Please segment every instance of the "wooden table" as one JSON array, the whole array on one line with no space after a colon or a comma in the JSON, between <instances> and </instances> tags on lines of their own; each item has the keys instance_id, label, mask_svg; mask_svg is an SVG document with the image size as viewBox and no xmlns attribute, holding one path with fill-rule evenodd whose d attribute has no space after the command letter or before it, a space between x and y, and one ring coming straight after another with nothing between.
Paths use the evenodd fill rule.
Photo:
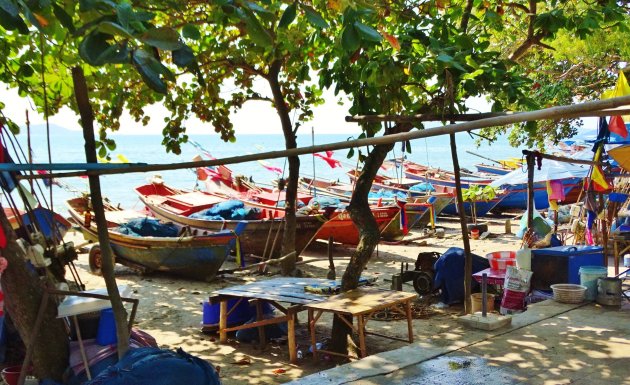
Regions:
<instances>
[{"instance_id":1,"label":"wooden table","mask_svg":"<svg viewBox=\"0 0 630 385\"><path fill-rule=\"evenodd\" d=\"M303 278L276 278L242 285L228 287L213 292L209 299L210 303L220 303L219 326L220 342L227 343L227 332L258 327L260 343L264 345L266 341L264 327L266 325L287 322L288 331L287 335L290 363L297 363L297 352L295 338L295 328L297 313L304 309L304 305L324 301L327 297L323 295L309 293L304 291L305 286L320 284L324 284L331 281L325 279ZM257 308L257 318L256 322L236 326L228 327L227 322L228 315L244 300L255 300ZM267 302L284 314L278 317L263 319L262 302ZM237 298L238 300L231 309L228 309L228 299ZM289 305L281 306L281 302Z\"/></svg>"},{"instance_id":2,"label":"wooden table","mask_svg":"<svg viewBox=\"0 0 630 385\"><path fill-rule=\"evenodd\" d=\"M614 271L615 275L619 275L619 267L620 261L623 255L630 250L630 233L625 232L621 233L614 233L614 232L609 235L609 239L613 241L614 255ZM605 258L606 266L608 266L608 258L606 255Z\"/></svg>"},{"instance_id":3,"label":"wooden table","mask_svg":"<svg viewBox=\"0 0 630 385\"><path fill-rule=\"evenodd\" d=\"M315 325L324 312L331 312L338 315L350 316L350 321L343 317L339 318L358 334L361 359L367 355L366 350L365 335L370 334L395 340L413 343L413 335L411 305L411 301L416 298L417 294L398 291L384 290L375 288L363 287L333 296L323 301L303 306L308 310L308 316L313 354L313 358L317 361L319 352L348 357L345 355L322 349L317 349L316 344ZM366 325L368 321L376 312L385 309L391 309L397 311L406 316L408 327L408 340L366 331ZM358 325L354 326L352 320L356 316Z\"/></svg>"}]
</instances>

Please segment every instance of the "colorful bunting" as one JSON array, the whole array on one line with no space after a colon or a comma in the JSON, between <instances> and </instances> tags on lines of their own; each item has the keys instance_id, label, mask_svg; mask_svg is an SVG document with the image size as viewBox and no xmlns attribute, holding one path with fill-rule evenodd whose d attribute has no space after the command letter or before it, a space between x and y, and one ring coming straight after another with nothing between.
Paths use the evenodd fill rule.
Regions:
<instances>
[{"instance_id":1,"label":"colorful bunting","mask_svg":"<svg viewBox=\"0 0 630 385\"><path fill-rule=\"evenodd\" d=\"M269 171L273 172L279 175L282 175L283 173L282 169L281 169L278 167L273 166L266 162L261 160L258 160L258 163L262 165L263 167Z\"/></svg>"}]
</instances>

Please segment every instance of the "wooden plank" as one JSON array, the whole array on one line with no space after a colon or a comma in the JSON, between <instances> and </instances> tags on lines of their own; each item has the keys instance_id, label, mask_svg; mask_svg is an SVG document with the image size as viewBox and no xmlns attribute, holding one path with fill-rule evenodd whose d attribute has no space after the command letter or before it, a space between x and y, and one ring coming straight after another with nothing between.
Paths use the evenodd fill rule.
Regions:
<instances>
[{"instance_id":1,"label":"wooden plank","mask_svg":"<svg viewBox=\"0 0 630 385\"><path fill-rule=\"evenodd\" d=\"M287 316L281 316L279 317L269 318L249 323L231 327L224 328L225 333L229 332L239 330L254 328L272 324L276 324L278 323L285 322L288 320Z\"/></svg>"},{"instance_id":2,"label":"wooden plank","mask_svg":"<svg viewBox=\"0 0 630 385\"><path fill-rule=\"evenodd\" d=\"M279 294L259 292L240 291L223 289L220 294L235 297L239 297L255 299L260 299L272 301L292 303L293 304L303 304L301 305L309 304L321 301L326 298L319 296L303 298L299 297L291 296L287 296Z\"/></svg>"},{"instance_id":3,"label":"wooden plank","mask_svg":"<svg viewBox=\"0 0 630 385\"><path fill-rule=\"evenodd\" d=\"M356 315L368 313L381 309L388 308L395 304L411 300L417 297L417 294L397 291L374 289L376 288L360 288L330 297L322 302L307 304L305 308L317 309L344 314Z\"/></svg>"},{"instance_id":4,"label":"wooden plank","mask_svg":"<svg viewBox=\"0 0 630 385\"><path fill-rule=\"evenodd\" d=\"M320 294L308 293L304 291L304 286L315 285L321 285L329 282L331 280L310 278L278 278L267 280L254 282L249 284L232 286L212 292L213 295L228 295L232 296L253 298L292 303L304 304L325 299L326 297Z\"/></svg>"},{"instance_id":5,"label":"wooden plank","mask_svg":"<svg viewBox=\"0 0 630 385\"><path fill-rule=\"evenodd\" d=\"M297 347L295 333L296 313L292 310L290 310L287 315L287 326L288 330L287 337L287 343L288 345L290 362L293 364L298 364Z\"/></svg>"},{"instance_id":6,"label":"wooden plank","mask_svg":"<svg viewBox=\"0 0 630 385\"><path fill-rule=\"evenodd\" d=\"M219 325L220 343L227 343L227 330L226 332L227 322L228 304L227 299L223 299L220 303L220 310Z\"/></svg>"}]
</instances>

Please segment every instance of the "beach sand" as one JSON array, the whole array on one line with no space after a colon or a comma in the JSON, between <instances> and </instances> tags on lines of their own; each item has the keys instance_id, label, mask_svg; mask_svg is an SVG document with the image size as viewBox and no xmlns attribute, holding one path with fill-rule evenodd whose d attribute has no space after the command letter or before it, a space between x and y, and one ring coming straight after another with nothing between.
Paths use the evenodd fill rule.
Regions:
<instances>
[{"instance_id":1,"label":"beach sand","mask_svg":"<svg viewBox=\"0 0 630 385\"><path fill-rule=\"evenodd\" d=\"M132 288L133 297L140 299L139 307L134 326L152 335L162 348L175 349L180 348L219 367L223 383L227 385L252 384L275 384L285 382L332 367L335 364L325 358L316 363L308 353L309 340L306 325L306 312L300 313L297 334L298 349L302 351L304 357L297 366L289 363L286 343L269 344L262 352L257 345L239 343L232 340L227 344L219 344L217 335L202 333L200 325L202 318L202 304L213 290L256 280L268 279L279 275L259 275L255 273L240 273L224 277L219 277L210 283L190 281L161 274L143 276L128 268L116 265L116 276L118 285L127 285ZM425 237L422 231L412 231L402 243L395 245L380 244L363 275L379 277L376 283L381 288L390 288L392 274L400 271L400 262L408 262L412 268L419 252L434 251L443 252L450 247L463 247L460 226L456 220L439 221L438 225L446 229L445 238ZM415 340L435 344L453 344L450 331L461 326L457 322L457 316L462 314L463 306L456 305L441 309L427 306L413 323ZM510 234L505 234L504 219L491 223L489 227L493 237L483 240L471 240L472 252L482 256L491 251L516 250L520 245L520 240ZM328 270L327 245L323 242L314 242L302 256L305 262L299 266L306 277L325 278ZM406 338L407 329L406 320L381 321L371 320L367 326L376 331ZM76 263L81 279L88 290L106 286L102 278L89 272L87 253L82 253ZM407 344L368 335L367 342L368 354L391 350ZM337 275L339 279L352 252L352 248L335 245L334 254ZM331 318L325 314L318 323L318 336L324 341L330 334ZM66 237L77 245L83 242L81 233L71 232ZM403 291L414 292L411 283L403 285ZM233 263L227 261L223 268L235 267Z\"/></svg>"}]
</instances>

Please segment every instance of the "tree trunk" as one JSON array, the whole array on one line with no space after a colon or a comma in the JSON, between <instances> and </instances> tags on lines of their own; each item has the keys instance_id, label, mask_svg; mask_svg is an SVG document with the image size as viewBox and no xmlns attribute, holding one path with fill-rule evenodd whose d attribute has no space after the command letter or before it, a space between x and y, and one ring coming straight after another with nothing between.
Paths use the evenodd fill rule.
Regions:
<instances>
[{"instance_id":1,"label":"tree trunk","mask_svg":"<svg viewBox=\"0 0 630 385\"><path fill-rule=\"evenodd\" d=\"M380 239L380 234L377 223L370 209L368 197L374 178L387 155L393 148L394 144L387 144L383 145L376 145L368 155L362 171L357 179L351 201L347 208L350 216L359 230L359 243L348 264L342 278L341 291L347 291L357 288L360 277L372 255ZM331 335L331 350L344 354L348 354L351 332L351 328L336 315L333 320L333 325ZM346 319L351 323L351 319Z\"/></svg>"},{"instance_id":2,"label":"tree trunk","mask_svg":"<svg viewBox=\"0 0 630 385\"><path fill-rule=\"evenodd\" d=\"M300 163L299 156L288 156L289 174L286 186L285 211L285 225L281 250L281 255L284 256L296 251L295 246L296 224L296 205ZM278 77L282 62L277 59L272 65L267 79L273 95L275 108L279 116L285 140L285 145L286 149L292 149L297 147L296 134L290 119L289 110L283 96ZM282 275L295 275L297 254L292 258L288 258L282 262L281 267Z\"/></svg>"},{"instance_id":3,"label":"tree trunk","mask_svg":"<svg viewBox=\"0 0 630 385\"><path fill-rule=\"evenodd\" d=\"M114 262L113 253L110 246L107 228L107 222L105 217L100 185L99 175L89 175L90 195L98 232L102 263L101 270L111 302L116 325L118 357L122 358L128 350L129 344L129 334L126 310L122 302L114 274ZM73 67L72 72L76 102L80 113L85 143L86 159L88 163L97 163L94 134L93 119L93 112L89 100L87 85L85 77L80 67Z\"/></svg>"},{"instance_id":4,"label":"tree trunk","mask_svg":"<svg viewBox=\"0 0 630 385\"><path fill-rule=\"evenodd\" d=\"M2 251L2 255L8 262L8 267L2 275L1 283L5 296L5 307L26 346L34 337L33 344L32 363L35 375L40 378L47 378L60 381L64 371L68 365L69 349L68 337L63 320L57 318L57 307L52 295L44 311L40 330L36 336L32 335L33 330L44 291L42 281L31 269L27 268L25 254L21 248L16 242L16 236L3 210L0 210L0 225L7 238L7 245Z\"/></svg>"}]
</instances>

